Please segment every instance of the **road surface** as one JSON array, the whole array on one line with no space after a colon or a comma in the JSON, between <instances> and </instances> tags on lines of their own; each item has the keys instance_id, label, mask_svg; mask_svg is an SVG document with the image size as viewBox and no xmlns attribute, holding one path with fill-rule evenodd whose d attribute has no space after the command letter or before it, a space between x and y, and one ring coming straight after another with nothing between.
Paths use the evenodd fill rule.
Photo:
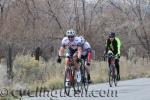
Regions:
<instances>
[{"instance_id":1,"label":"road surface","mask_svg":"<svg viewBox=\"0 0 150 100\"><path fill-rule=\"evenodd\" d=\"M83 94L74 95L72 91L71 97L64 97L65 95L61 92L63 91L59 90L51 91L51 93L49 93L48 97L43 97L47 95L41 94L43 95L36 94L36 97L31 97L25 96L20 100L150 100L150 78L142 78L138 79L135 79L131 80L121 81L119 82L117 87L109 87L108 83L98 84L94 85L90 85L89 89L89 93L88 91L87 96L84 92Z\"/></svg>"}]
</instances>

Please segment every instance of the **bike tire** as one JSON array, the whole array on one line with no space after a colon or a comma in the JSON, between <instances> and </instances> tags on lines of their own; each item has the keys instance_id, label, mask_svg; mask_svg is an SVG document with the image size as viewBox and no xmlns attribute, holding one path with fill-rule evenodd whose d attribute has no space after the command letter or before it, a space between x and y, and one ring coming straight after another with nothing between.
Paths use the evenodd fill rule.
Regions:
<instances>
[{"instance_id":1,"label":"bike tire","mask_svg":"<svg viewBox=\"0 0 150 100\"><path fill-rule=\"evenodd\" d=\"M81 70L82 74L81 72L82 76L81 74L82 78L83 89L87 94L89 86L88 79L88 74L85 68L85 65L83 64L81 64Z\"/></svg>"},{"instance_id":2,"label":"bike tire","mask_svg":"<svg viewBox=\"0 0 150 100\"><path fill-rule=\"evenodd\" d=\"M77 78L75 81L74 79L74 86L73 84L74 92L75 94L80 93L82 90L82 83L81 82L77 82ZM76 74L75 77L77 77ZM74 71L74 73L75 73L75 72Z\"/></svg>"},{"instance_id":3,"label":"bike tire","mask_svg":"<svg viewBox=\"0 0 150 100\"><path fill-rule=\"evenodd\" d=\"M113 75L112 70L112 65L110 65L109 70L109 86L112 87L114 80L113 82L113 78L112 73Z\"/></svg>"},{"instance_id":4,"label":"bike tire","mask_svg":"<svg viewBox=\"0 0 150 100\"><path fill-rule=\"evenodd\" d=\"M114 84L116 87L118 82L117 79L117 73L115 65L114 67L114 80L113 78L114 82Z\"/></svg>"},{"instance_id":5,"label":"bike tire","mask_svg":"<svg viewBox=\"0 0 150 100\"><path fill-rule=\"evenodd\" d=\"M67 78L68 73L70 78L71 77L71 69L69 68L67 68L65 72L64 83L64 91L67 96L69 96L71 87L71 80L69 78L69 81L66 80Z\"/></svg>"}]
</instances>

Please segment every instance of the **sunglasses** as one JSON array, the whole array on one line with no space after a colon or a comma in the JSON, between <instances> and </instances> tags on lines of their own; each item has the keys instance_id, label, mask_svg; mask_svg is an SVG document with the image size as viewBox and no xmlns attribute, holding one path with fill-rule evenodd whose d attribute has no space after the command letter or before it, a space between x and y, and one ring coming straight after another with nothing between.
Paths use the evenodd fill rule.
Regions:
<instances>
[{"instance_id":1,"label":"sunglasses","mask_svg":"<svg viewBox=\"0 0 150 100\"><path fill-rule=\"evenodd\" d=\"M74 36L68 36L68 38L74 38Z\"/></svg>"},{"instance_id":2,"label":"sunglasses","mask_svg":"<svg viewBox=\"0 0 150 100\"><path fill-rule=\"evenodd\" d=\"M109 38L114 38L114 36L109 36Z\"/></svg>"}]
</instances>

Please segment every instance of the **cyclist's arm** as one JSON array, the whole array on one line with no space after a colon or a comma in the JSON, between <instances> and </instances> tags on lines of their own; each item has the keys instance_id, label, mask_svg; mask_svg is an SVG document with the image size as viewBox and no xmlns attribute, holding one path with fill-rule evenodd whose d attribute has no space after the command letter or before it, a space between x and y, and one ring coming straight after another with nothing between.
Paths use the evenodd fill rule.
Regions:
<instances>
[{"instance_id":1,"label":"cyclist's arm","mask_svg":"<svg viewBox=\"0 0 150 100\"><path fill-rule=\"evenodd\" d=\"M82 51L82 47L80 46L78 46L78 51L77 49L78 53L77 57L78 55L78 58L81 58Z\"/></svg>"},{"instance_id":2,"label":"cyclist's arm","mask_svg":"<svg viewBox=\"0 0 150 100\"><path fill-rule=\"evenodd\" d=\"M60 47L59 52L59 56L63 56L65 49L64 47Z\"/></svg>"},{"instance_id":3,"label":"cyclist's arm","mask_svg":"<svg viewBox=\"0 0 150 100\"><path fill-rule=\"evenodd\" d=\"M120 54L121 42L119 38L116 38L118 51L117 51L120 56Z\"/></svg>"},{"instance_id":4,"label":"cyclist's arm","mask_svg":"<svg viewBox=\"0 0 150 100\"><path fill-rule=\"evenodd\" d=\"M65 39L64 37L61 43L61 46L58 53L58 56L63 56L63 53L64 55L66 45L65 44Z\"/></svg>"},{"instance_id":5,"label":"cyclist's arm","mask_svg":"<svg viewBox=\"0 0 150 100\"><path fill-rule=\"evenodd\" d=\"M88 50L88 62L91 62L92 57L92 53L90 48L88 48L87 52Z\"/></svg>"},{"instance_id":6,"label":"cyclist's arm","mask_svg":"<svg viewBox=\"0 0 150 100\"><path fill-rule=\"evenodd\" d=\"M105 49L105 53L107 53L109 48L108 39L106 40Z\"/></svg>"}]
</instances>

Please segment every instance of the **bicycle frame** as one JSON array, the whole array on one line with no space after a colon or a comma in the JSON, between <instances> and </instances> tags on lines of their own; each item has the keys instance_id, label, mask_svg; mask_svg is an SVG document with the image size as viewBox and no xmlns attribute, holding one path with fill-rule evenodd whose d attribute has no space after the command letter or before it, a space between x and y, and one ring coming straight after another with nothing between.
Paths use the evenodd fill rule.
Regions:
<instances>
[{"instance_id":1,"label":"bicycle frame","mask_svg":"<svg viewBox=\"0 0 150 100\"><path fill-rule=\"evenodd\" d=\"M115 78L115 58L113 57L107 59L111 60L110 61L109 64L109 68L112 73L112 77Z\"/></svg>"},{"instance_id":2,"label":"bicycle frame","mask_svg":"<svg viewBox=\"0 0 150 100\"><path fill-rule=\"evenodd\" d=\"M71 86L73 86L75 82L74 78L75 74L75 68L73 68L73 63L74 63L73 59L69 58L69 64L67 69L69 70L69 77L71 84Z\"/></svg>"},{"instance_id":3,"label":"bicycle frame","mask_svg":"<svg viewBox=\"0 0 150 100\"><path fill-rule=\"evenodd\" d=\"M74 62L73 58L75 57L69 58L69 61L67 62L68 64L68 66L66 70L65 71L64 85L65 95L66 93L69 97L71 87L73 87L74 91L74 93L77 93L77 90L78 88L79 90L79 86L78 83L75 79L75 71ZM66 82L69 83L69 86L66 86ZM69 81L66 81L66 79L69 79ZM77 87L77 89L75 88ZM66 57L65 56L65 58L66 58ZM76 86L76 85L77 85L77 86Z\"/></svg>"},{"instance_id":4,"label":"bicycle frame","mask_svg":"<svg viewBox=\"0 0 150 100\"><path fill-rule=\"evenodd\" d=\"M85 92L87 93L88 89L88 85L87 74L86 76L87 72L85 66L85 64L86 60L82 59L80 63L81 63L81 66L80 67L82 79L82 83L84 87Z\"/></svg>"},{"instance_id":5,"label":"bicycle frame","mask_svg":"<svg viewBox=\"0 0 150 100\"><path fill-rule=\"evenodd\" d=\"M109 84L111 88L113 83L114 81L115 86L117 86L117 82L116 77L117 76L116 73L115 60L115 56L113 54L109 54L106 56L108 59L109 66L108 64L109 68Z\"/></svg>"}]
</instances>

